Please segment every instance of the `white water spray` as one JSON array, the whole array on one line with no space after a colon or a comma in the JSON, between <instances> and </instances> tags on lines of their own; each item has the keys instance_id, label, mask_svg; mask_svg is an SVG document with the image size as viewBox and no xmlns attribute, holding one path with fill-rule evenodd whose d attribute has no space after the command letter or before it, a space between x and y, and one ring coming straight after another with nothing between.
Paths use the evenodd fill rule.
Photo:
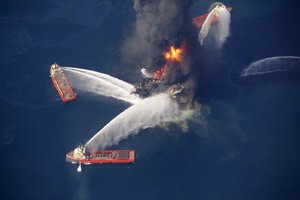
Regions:
<instances>
[{"instance_id":1,"label":"white water spray","mask_svg":"<svg viewBox=\"0 0 300 200\"><path fill-rule=\"evenodd\" d=\"M144 129L158 125L164 122L172 121L180 112L177 102L170 98L168 94L163 93L161 94L147 98L132 106L127 109L121 113L111 121L86 143L86 147L93 149L102 149L106 147L111 145L116 144L122 139L127 138L131 134L138 133L139 130Z\"/></svg>"},{"instance_id":2,"label":"white water spray","mask_svg":"<svg viewBox=\"0 0 300 200\"><path fill-rule=\"evenodd\" d=\"M284 71L287 71L295 69L296 67L300 67L300 57L290 56L279 56L277 57L272 57L260 60L257 61L252 63L246 68L241 72L241 76L244 77L252 75L266 74L269 73Z\"/></svg>"},{"instance_id":3,"label":"white water spray","mask_svg":"<svg viewBox=\"0 0 300 200\"><path fill-rule=\"evenodd\" d=\"M135 95L131 95L130 93L134 86L128 83L114 77L101 73L95 71L69 67L63 67L63 69L66 73L68 77L70 84L76 89L80 91L84 91L91 92L95 94L104 96L111 97L133 104L137 103L142 99Z\"/></svg>"},{"instance_id":4,"label":"white water spray","mask_svg":"<svg viewBox=\"0 0 300 200\"><path fill-rule=\"evenodd\" d=\"M227 9L223 4L219 3L214 9L212 9L205 21L199 33L198 40L200 43L200 45L203 45L204 39L207 37L208 33L211 35L215 42L217 47L222 47L223 44L229 36L230 34L230 22L231 18L230 13ZM218 20L216 23L212 23L217 19Z\"/></svg>"},{"instance_id":5,"label":"white water spray","mask_svg":"<svg viewBox=\"0 0 300 200\"><path fill-rule=\"evenodd\" d=\"M79 165L77 169L77 172L82 172L81 162L80 164L79 162Z\"/></svg>"}]
</instances>

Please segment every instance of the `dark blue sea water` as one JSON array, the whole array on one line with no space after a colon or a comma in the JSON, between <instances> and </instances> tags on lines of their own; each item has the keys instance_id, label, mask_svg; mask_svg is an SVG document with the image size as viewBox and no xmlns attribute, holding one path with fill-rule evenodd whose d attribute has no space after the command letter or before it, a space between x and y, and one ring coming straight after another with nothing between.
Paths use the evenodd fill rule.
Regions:
<instances>
[{"instance_id":1,"label":"dark blue sea water","mask_svg":"<svg viewBox=\"0 0 300 200\"><path fill-rule=\"evenodd\" d=\"M126 33L130 32L135 16L132 1L92 0L81 1L77 0L14 0L0 3L0 153L1 157L0 172L0 199L124 199L148 200L165 199L211 200L220 199L249 199L275 200L300 199L300 122L300 75L299 70L253 77L239 78L238 73L252 62L266 57L287 55L300 56L300 20L299 6L292 1L272 1L268 0L256 1L223 1L233 7L231 29L231 36L220 53L207 55L215 60L206 64L211 67L202 75L202 87L198 91L203 104L209 107L209 114L205 115L202 125L193 125L189 132L183 133L178 127L171 127L170 131L157 128L144 130L137 135L132 136L111 148L128 149L135 149L137 153L136 163L128 165L98 165L83 167L83 173L76 173L76 166L65 162L65 154L81 143L85 142L120 112L130 105L116 100L78 92L78 100L65 104L61 102L49 77L49 67L54 61L65 66L75 66L103 72L133 83L138 81L138 67L123 63L120 51ZM212 1L196 1L189 12L192 18L206 11Z\"/></svg>"}]
</instances>

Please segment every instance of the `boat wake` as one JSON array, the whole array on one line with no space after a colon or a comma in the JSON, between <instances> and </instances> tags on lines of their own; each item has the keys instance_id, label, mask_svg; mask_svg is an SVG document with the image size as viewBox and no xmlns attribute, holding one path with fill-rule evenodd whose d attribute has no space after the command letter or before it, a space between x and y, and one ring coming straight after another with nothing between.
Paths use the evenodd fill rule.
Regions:
<instances>
[{"instance_id":1,"label":"boat wake","mask_svg":"<svg viewBox=\"0 0 300 200\"><path fill-rule=\"evenodd\" d=\"M115 98L127 102L131 104L135 104L141 101L141 98L135 95L129 94L134 86L126 82L106 74L90 70L83 69L70 67L62 67L66 74L71 85L79 91L83 91L90 92L95 94Z\"/></svg>"},{"instance_id":2,"label":"boat wake","mask_svg":"<svg viewBox=\"0 0 300 200\"><path fill-rule=\"evenodd\" d=\"M139 130L144 129L158 125L164 122L169 122L173 120L180 112L180 110L177 102L171 99L168 94L162 93L161 94L147 98L132 106L125 110L112 120L96 134L84 145L91 149L103 149L108 146L116 144L122 139L127 138L131 134L137 134Z\"/></svg>"}]
</instances>

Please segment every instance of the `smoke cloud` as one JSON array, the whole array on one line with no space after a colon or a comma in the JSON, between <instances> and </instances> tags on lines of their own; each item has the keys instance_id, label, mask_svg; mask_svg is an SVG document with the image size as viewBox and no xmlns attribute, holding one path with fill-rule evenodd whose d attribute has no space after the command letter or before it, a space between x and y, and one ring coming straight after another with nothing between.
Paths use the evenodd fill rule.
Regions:
<instances>
[{"instance_id":1,"label":"smoke cloud","mask_svg":"<svg viewBox=\"0 0 300 200\"><path fill-rule=\"evenodd\" d=\"M244 77L252 75L266 74L269 73L284 71L292 70L296 68L296 67L300 67L300 57L290 56L279 56L277 57L272 57L260 60L257 61L252 63L246 68L241 72L241 76Z\"/></svg>"},{"instance_id":2,"label":"smoke cloud","mask_svg":"<svg viewBox=\"0 0 300 200\"><path fill-rule=\"evenodd\" d=\"M189 5L191 0L134 0L134 8L137 13L133 33L127 38L122 50L123 57L125 61L139 63L143 63L149 66L155 65L159 60L160 55L163 49L169 44L170 40L175 40L180 38L184 33L184 28L187 17L187 8Z\"/></svg>"},{"instance_id":3,"label":"smoke cloud","mask_svg":"<svg viewBox=\"0 0 300 200\"><path fill-rule=\"evenodd\" d=\"M231 17L230 13L222 3L218 3L211 4L211 10L202 27L199 33L198 39L200 43L200 45L203 45L204 41L208 36L212 43L213 43L217 46L215 47L221 48L228 37L229 37L230 33L230 25ZM217 18L217 22L213 23L215 22Z\"/></svg>"}]
</instances>

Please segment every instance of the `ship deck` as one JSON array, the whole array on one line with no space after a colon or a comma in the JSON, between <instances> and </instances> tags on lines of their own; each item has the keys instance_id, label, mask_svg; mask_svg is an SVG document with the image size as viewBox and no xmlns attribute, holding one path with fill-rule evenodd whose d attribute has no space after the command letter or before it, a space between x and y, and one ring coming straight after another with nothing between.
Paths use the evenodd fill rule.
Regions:
<instances>
[{"instance_id":1,"label":"ship deck","mask_svg":"<svg viewBox=\"0 0 300 200\"><path fill-rule=\"evenodd\" d=\"M106 163L133 163L135 159L135 151L133 150L98 150L100 151L90 152L87 154L89 155L84 158L75 158L74 156L74 152L72 151L68 153L67 152L66 159L68 162L77 163L87 164Z\"/></svg>"}]
</instances>

